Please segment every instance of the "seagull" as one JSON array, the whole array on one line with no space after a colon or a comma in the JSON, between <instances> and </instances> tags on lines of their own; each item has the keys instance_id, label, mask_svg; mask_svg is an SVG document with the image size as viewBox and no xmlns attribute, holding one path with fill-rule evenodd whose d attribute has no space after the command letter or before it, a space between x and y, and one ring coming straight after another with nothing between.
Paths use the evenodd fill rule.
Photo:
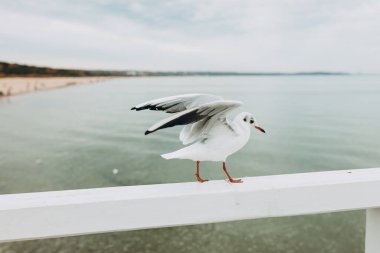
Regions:
<instances>
[{"instance_id":1,"label":"seagull","mask_svg":"<svg viewBox=\"0 0 380 253\"><path fill-rule=\"evenodd\" d=\"M227 157L241 149L249 141L251 126L265 134L265 131L258 123L251 113L245 112L240 113L232 119L230 119L231 112L242 105L241 101L226 100L219 96L206 94L184 94L156 99L142 103L131 108L131 110L147 110L163 111L172 115L156 123L146 130L145 135L155 132L161 129L167 128L179 125L185 125L180 133L179 138L183 144L188 146L173 152L160 155L166 159L189 159L196 162L196 180L201 183L208 181L200 176L200 161L211 161L222 162L224 171L230 183L241 183L242 179L233 179L229 173L226 166L226 161Z\"/></svg>"}]
</instances>

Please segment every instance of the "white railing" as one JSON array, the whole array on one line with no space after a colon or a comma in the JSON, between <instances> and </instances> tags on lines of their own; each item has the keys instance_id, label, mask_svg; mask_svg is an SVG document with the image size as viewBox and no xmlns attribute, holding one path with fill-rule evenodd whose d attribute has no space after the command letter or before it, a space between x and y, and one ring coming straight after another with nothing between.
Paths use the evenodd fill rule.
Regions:
<instances>
[{"instance_id":1,"label":"white railing","mask_svg":"<svg viewBox=\"0 0 380 253\"><path fill-rule=\"evenodd\" d=\"M224 181L213 181L201 184L196 182L186 183L118 187L33 193L0 195L0 242L76 235L114 231L121 231L218 222L273 217L292 216L351 210L367 209L366 253L380 253L380 169L360 169L350 171L346 170L245 178L243 184L231 184Z\"/></svg>"}]
</instances>

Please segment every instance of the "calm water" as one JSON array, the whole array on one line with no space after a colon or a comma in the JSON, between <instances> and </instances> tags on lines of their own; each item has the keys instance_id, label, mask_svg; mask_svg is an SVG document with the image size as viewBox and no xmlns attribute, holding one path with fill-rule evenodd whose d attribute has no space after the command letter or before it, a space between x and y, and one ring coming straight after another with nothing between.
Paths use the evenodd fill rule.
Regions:
<instances>
[{"instance_id":1,"label":"calm water","mask_svg":"<svg viewBox=\"0 0 380 253\"><path fill-rule=\"evenodd\" d=\"M257 131L244 149L229 158L228 162L232 175L237 177L331 170L380 167L380 76L327 76L299 77L178 77L114 79L103 83L84 85L24 95L0 100L0 194L26 192L114 186L194 181L194 164L190 161L163 160L159 155L180 148L178 137L180 128L168 129L144 137L145 129L166 115L158 112L141 112L129 111L132 106L148 99L182 93L211 93L245 102L243 110L251 112L268 132L264 135ZM267 219L106 234L0 244L0 252L209 252L308 253L333 252L350 253L363 252L364 212L341 213L274 219ZM225 179L219 163L205 163L202 168L202 176L212 179Z\"/></svg>"}]
</instances>

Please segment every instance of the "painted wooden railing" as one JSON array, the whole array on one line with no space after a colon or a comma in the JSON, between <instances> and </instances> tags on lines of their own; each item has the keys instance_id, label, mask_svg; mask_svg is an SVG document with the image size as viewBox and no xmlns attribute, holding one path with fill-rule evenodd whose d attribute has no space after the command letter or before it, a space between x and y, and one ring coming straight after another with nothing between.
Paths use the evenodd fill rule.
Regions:
<instances>
[{"instance_id":1,"label":"painted wooden railing","mask_svg":"<svg viewBox=\"0 0 380 253\"><path fill-rule=\"evenodd\" d=\"M212 181L202 184L195 182L185 183L133 186L16 194L0 195L0 242L67 236L115 231L122 231L186 225L272 217L292 216L362 209L367 209L366 232L366 253L380 253L380 168L369 169L345 170L244 178L243 184L231 184L224 181Z\"/></svg>"}]
</instances>

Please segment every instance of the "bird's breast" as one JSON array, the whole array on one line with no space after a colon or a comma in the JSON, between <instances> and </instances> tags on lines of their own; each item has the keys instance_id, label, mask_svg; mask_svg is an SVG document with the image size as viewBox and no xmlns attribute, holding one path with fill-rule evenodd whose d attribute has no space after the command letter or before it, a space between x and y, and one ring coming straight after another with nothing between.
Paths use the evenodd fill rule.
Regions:
<instances>
[{"instance_id":1,"label":"bird's breast","mask_svg":"<svg viewBox=\"0 0 380 253\"><path fill-rule=\"evenodd\" d=\"M208 138L205 142L205 145L207 145L209 149L225 154L227 156L238 151L239 150L248 142L250 135L250 133L244 132L239 132L227 131L229 132L217 133L216 133Z\"/></svg>"}]
</instances>

